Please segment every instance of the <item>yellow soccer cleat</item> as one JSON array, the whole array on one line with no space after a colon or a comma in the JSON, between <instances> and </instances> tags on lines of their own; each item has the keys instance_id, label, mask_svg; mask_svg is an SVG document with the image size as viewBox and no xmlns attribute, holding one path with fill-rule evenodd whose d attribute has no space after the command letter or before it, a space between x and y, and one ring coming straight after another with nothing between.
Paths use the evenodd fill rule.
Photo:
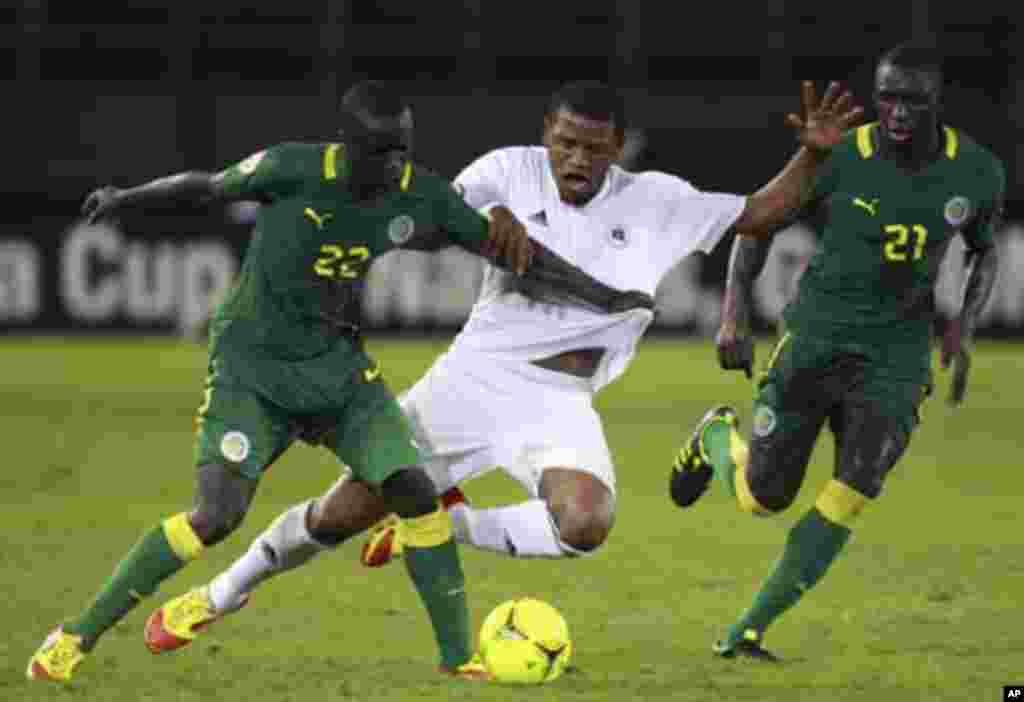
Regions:
<instances>
[{"instance_id":1,"label":"yellow soccer cleat","mask_svg":"<svg viewBox=\"0 0 1024 702\"><path fill-rule=\"evenodd\" d=\"M59 627L50 633L30 660L26 672L27 678L34 680L47 680L63 682L69 681L76 666L84 659L85 655L81 647L82 637L65 632Z\"/></svg>"},{"instance_id":2,"label":"yellow soccer cleat","mask_svg":"<svg viewBox=\"0 0 1024 702\"><path fill-rule=\"evenodd\" d=\"M361 563L367 567L379 567L389 563L392 558L401 556L404 549L404 526L398 515L390 514L373 527L370 535L362 549L360 559Z\"/></svg>"},{"instance_id":3,"label":"yellow soccer cleat","mask_svg":"<svg viewBox=\"0 0 1024 702\"><path fill-rule=\"evenodd\" d=\"M144 631L145 645L154 654L175 650L192 642L202 630L225 614L214 609L210 599L208 587L200 587L169 601L152 613L146 622ZM247 594L239 607L244 606L248 601Z\"/></svg>"},{"instance_id":4,"label":"yellow soccer cleat","mask_svg":"<svg viewBox=\"0 0 1024 702\"><path fill-rule=\"evenodd\" d=\"M491 681L495 678L486 668L479 653L475 653L469 661L453 669L448 668L444 666L439 666L439 672L456 679Z\"/></svg>"}]
</instances>

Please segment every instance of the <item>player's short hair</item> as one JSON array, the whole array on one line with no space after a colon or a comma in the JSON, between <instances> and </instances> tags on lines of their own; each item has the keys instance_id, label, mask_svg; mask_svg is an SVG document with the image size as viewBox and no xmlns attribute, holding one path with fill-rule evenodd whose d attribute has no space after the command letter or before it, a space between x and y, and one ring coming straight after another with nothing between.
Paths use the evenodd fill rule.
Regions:
<instances>
[{"instance_id":1,"label":"player's short hair","mask_svg":"<svg viewBox=\"0 0 1024 702\"><path fill-rule=\"evenodd\" d=\"M626 124L625 101L618 91L601 81L577 81L565 84L553 93L548 104L546 116L553 117L563 108L569 111L595 120L613 123L620 138L624 133Z\"/></svg>"},{"instance_id":2,"label":"player's short hair","mask_svg":"<svg viewBox=\"0 0 1024 702\"><path fill-rule=\"evenodd\" d=\"M354 84L344 95L341 102L343 110L347 110L353 113L364 112L375 118L391 118L399 116L409 107L409 102L395 89L382 81L365 81Z\"/></svg>"},{"instance_id":3,"label":"player's short hair","mask_svg":"<svg viewBox=\"0 0 1024 702\"><path fill-rule=\"evenodd\" d=\"M925 41L908 41L900 44L885 52L879 61L879 65L887 64L906 69L926 71L935 75L941 80L943 75L943 58L941 52L935 44Z\"/></svg>"}]
</instances>

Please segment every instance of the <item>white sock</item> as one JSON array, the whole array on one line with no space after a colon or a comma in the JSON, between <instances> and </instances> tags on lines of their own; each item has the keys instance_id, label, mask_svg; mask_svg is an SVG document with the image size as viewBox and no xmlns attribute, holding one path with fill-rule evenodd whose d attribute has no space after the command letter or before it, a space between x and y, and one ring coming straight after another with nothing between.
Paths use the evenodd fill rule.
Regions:
<instances>
[{"instance_id":1,"label":"white sock","mask_svg":"<svg viewBox=\"0 0 1024 702\"><path fill-rule=\"evenodd\" d=\"M243 596L249 593L261 582L278 574L298 567L329 547L319 543L310 534L306 525L306 516L313 500L309 500L292 507L283 513L262 533L254 540L249 549L226 570L214 578L209 585L209 593L214 609L222 612L237 609L244 600Z\"/></svg>"},{"instance_id":2,"label":"white sock","mask_svg":"<svg viewBox=\"0 0 1024 702\"><path fill-rule=\"evenodd\" d=\"M575 550L561 542L545 501L540 499L533 499L519 504L487 509L475 509L463 503L454 505L448 510L453 522L453 534L457 542L469 544L481 549L503 553L518 557L536 557L559 558L577 554Z\"/></svg>"}]
</instances>

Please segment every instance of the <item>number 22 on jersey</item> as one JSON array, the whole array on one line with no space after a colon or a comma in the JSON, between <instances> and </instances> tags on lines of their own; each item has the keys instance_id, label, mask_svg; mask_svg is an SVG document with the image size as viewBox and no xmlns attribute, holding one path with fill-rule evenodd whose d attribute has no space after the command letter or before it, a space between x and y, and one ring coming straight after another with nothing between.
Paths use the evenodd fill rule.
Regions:
<instances>
[{"instance_id":1,"label":"number 22 on jersey","mask_svg":"<svg viewBox=\"0 0 1024 702\"><path fill-rule=\"evenodd\" d=\"M887 238L883 251L885 259L892 262L916 261L922 258L928 235L927 229L922 225L917 224L913 225L893 224L883 227Z\"/></svg>"},{"instance_id":2,"label":"number 22 on jersey","mask_svg":"<svg viewBox=\"0 0 1024 702\"><path fill-rule=\"evenodd\" d=\"M343 244L323 244L320 248L320 256L315 262L313 268L316 275L322 277L337 280L349 280L361 277L366 271L366 263L370 257L370 249L364 245L347 246Z\"/></svg>"}]
</instances>

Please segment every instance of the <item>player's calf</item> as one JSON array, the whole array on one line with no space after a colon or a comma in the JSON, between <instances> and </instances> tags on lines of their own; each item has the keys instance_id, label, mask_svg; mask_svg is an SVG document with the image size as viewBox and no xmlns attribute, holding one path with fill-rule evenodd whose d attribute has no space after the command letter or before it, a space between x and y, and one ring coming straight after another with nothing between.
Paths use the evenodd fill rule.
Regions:
<instances>
[{"instance_id":1,"label":"player's calf","mask_svg":"<svg viewBox=\"0 0 1024 702\"><path fill-rule=\"evenodd\" d=\"M384 497L373 492L367 485L360 481L343 478L335 483L324 495L314 501L307 516L307 524L310 534L318 541L326 545L337 545L351 537L363 532L377 524L389 514L389 507Z\"/></svg>"},{"instance_id":2,"label":"player's calf","mask_svg":"<svg viewBox=\"0 0 1024 702\"><path fill-rule=\"evenodd\" d=\"M452 536L452 520L447 511L443 510L437 498L434 483L422 468L411 466L397 470L381 483L381 492L390 509L403 519L406 537L405 567L427 611L440 649L441 665L452 671L469 662L472 656L472 637L470 632L468 608L466 604L465 580L457 548Z\"/></svg>"}]
</instances>

